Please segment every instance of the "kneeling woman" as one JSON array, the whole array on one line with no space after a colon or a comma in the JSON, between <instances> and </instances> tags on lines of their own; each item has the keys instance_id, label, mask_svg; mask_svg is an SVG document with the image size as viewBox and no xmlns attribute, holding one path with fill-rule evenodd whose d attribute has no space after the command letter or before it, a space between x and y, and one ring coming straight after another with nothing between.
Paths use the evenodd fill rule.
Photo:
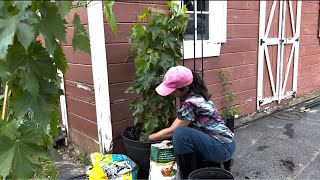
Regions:
<instances>
[{"instance_id":1,"label":"kneeling woman","mask_svg":"<svg viewBox=\"0 0 320 180\"><path fill-rule=\"evenodd\" d=\"M214 104L210 99L210 96L206 87L198 74L183 66L177 66L169 69L166 74L163 81L156 89L157 93L162 96L166 96L170 94L181 98L181 106L177 113L177 117L171 126L149 136L150 141L167 139L172 138L179 168L183 179L186 179L192 171L198 168L198 163L204 160L216 162L222 162L230 160L235 151L234 135L230 129L226 127L225 122L217 110Z\"/></svg>"}]
</instances>

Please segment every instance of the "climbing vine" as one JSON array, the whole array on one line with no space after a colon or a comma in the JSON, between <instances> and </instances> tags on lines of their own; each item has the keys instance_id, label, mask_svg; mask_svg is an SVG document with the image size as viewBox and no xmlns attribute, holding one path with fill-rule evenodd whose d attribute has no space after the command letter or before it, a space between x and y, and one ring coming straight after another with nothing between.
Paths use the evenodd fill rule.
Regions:
<instances>
[{"instance_id":1,"label":"climbing vine","mask_svg":"<svg viewBox=\"0 0 320 180\"><path fill-rule=\"evenodd\" d=\"M0 96L1 106L3 103L3 96L8 97L7 104L4 109L2 116L4 117L0 122L0 178L28 179L33 177L43 165L43 162L51 160L55 152L52 146L53 140L57 133L57 128L60 118L58 109L59 97L63 93L60 87L61 78L58 76L57 71L66 72L68 68L66 58L61 47L61 42L66 43L66 16L72 8L76 8L89 5L92 2L82 1L75 3L72 1L42 1L34 0L32 1L0 1L0 71L1 87L8 87L9 91ZM73 50L80 50L90 54L90 44L87 32L81 23L79 15L75 12L72 23L74 28L74 35L72 41ZM112 29L116 34L116 21L112 9L113 1L109 0L105 2L105 10L107 19L110 23ZM37 39L42 36L45 42L43 43Z\"/></svg>"},{"instance_id":2,"label":"climbing vine","mask_svg":"<svg viewBox=\"0 0 320 180\"><path fill-rule=\"evenodd\" d=\"M219 69L219 77L222 82L223 87L224 91L225 99L225 108L221 111L221 115L226 118L235 118L236 115L239 115L240 111L239 109L233 107L236 96L231 90L232 83L230 82L229 77L229 71L226 69Z\"/></svg>"},{"instance_id":3,"label":"climbing vine","mask_svg":"<svg viewBox=\"0 0 320 180\"><path fill-rule=\"evenodd\" d=\"M186 14L186 6L180 8L176 3L168 2L168 11L156 9L148 8L143 9L141 13L138 17L139 22L131 26L131 35L130 42L132 53L136 56L134 61L136 70L135 79L127 91L131 93L139 94L141 98L134 100L131 104L131 108L135 117L141 119L143 131L140 136L140 140L147 140L148 135L169 125L175 119L175 114L174 97L162 97L157 94L155 90L156 86L160 83L161 76L171 67L180 64L182 59L182 54L181 49L184 38L188 17Z\"/></svg>"}]
</instances>

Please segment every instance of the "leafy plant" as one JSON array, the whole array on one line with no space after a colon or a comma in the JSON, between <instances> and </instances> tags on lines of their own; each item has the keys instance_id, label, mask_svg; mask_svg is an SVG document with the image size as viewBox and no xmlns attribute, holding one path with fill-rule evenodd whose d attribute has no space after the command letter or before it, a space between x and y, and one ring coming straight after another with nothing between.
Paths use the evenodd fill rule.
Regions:
<instances>
[{"instance_id":1,"label":"leafy plant","mask_svg":"<svg viewBox=\"0 0 320 180\"><path fill-rule=\"evenodd\" d=\"M61 79L56 72L59 70L64 73L68 70L66 58L62 50L60 42L66 42L66 22L65 17L71 9L79 6L86 6L88 1L79 1L76 7L73 7L72 1L34 1L0 1L0 77L3 88L7 84L10 91L8 99L8 106L9 111L5 120L0 119L0 178L8 178L27 179L39 174L39 169L43 168L44 163L52 161L52 157L55 153L52 146L54 137L57 135L57 128L59 121L59 113L58 109L59 97L62 93L60 86ZM90 53L90 45L88 36L86 31L80 20L79 16L76 12L73 19L74 33L72 44L74 50L79 50ZM108 0L106 10L110 11L109 15L114 16L112 9L113 1ZM45 43L37 40L38 36L43 36ZM113 21L109 23L114 27L116 22L113 16ZM4 98L0 97L0 102Z\"/></svg>"},{"instance_id":2,"label":"leafy plant","mask_svg":"<svg viewBox=\"0 0 320 180\"><path fill-rule=\"evenodd\" d=\"M221 115L226 118L233 118L241 112L238 109L234 108L233 109L234 103L234 99L235 101L236 95L231 91L230 87L231 89L232 84L229 79L229 71L226 69L220 69L219 72L219 77L222 81L224 90L225 92L225 98L226 108L221 111Z\"/></svg>"},{"instance_id":3,"label":"leafy plant","mask_svg":"<svg viewBox=\"0 0 320 180\"><path fill-rule=\"evenodd\" d=\"M168 2L168 11L158 9L148 8L143 9L141 13L138 17L138 22L131 27L131 33L130 42L132 53L136 56L134 61L136 70L134 81L128 89L127 92L139 94L141 98L134 100L131 104L131 108L136 119L141 118L143 131L140 137L140 140L147 140L149 134L166 127L174 120L175 114L174 97L160 97L155 91L156 86L160 83L160 77L171 67L180 64L182 57L181 47L184 39L185 31L188 19L186 15L186 6L180 8L176 3Z\"/></svg>"}]
</instances>

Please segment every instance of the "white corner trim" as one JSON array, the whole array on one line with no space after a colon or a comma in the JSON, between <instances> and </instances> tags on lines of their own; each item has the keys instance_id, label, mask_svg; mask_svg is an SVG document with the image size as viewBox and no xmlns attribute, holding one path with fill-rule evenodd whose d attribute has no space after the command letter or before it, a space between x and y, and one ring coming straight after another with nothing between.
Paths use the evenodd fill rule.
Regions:
<instances>
[{"instance_id":1,"label":"white corner trim","mask_svg":"<svg viewBox=\"0 0 320 180\"><path fill-rule=\"evenodd\" d=\"M112 147L112 127L111 120L110 103L109 90L108 75L106 54L105 43L104 25L103 12L103 6L102 1L94 1L87 7L88 19L89 32L91 49L91 56L93 76L94 84L95 100L97 119L98 132L100 151L102 153L111 151Z\"/></svg>"},{"instance_id":2,"label":"white corner trim","mask_svg":"<svg viewBox=\"0 0 320 180\"><path fill-rule=\"evenodd\" d=\"M67 109L65 92L67 91L65 91L64 80L63 73L59 70L58 69L58 74L61 78L61 82L60 87L62 90L64 94L60 96L60 105L62 121L63 124L66 129L65 129L67 133L67 137L69 137L69 131L68 120Z\"/></svg>"}]
</instances>

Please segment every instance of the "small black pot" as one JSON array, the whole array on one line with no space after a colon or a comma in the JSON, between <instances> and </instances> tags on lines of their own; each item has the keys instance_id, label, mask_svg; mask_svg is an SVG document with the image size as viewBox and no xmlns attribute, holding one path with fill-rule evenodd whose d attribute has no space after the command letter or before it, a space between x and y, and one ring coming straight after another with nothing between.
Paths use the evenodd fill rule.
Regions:
<instances>
[{"instance_id":1,"label":"small black pot","mask_svg":"<svg viewBox=\"0 0 320 180\"><path fill-rule=\"evenodd\" d=\"M128 157L134 161L138 165L139 169L138 175L138 179L148 179L149 174L150 162L150 149L151 145L156 143L160 143L161 141L142 142L142 141L130 139L127 132L128 130L128 128L122 132L122 136Z\"/></svg>"},{"instance_id":2,"label":"small black pot","mask_svg":"<svg viewBox=\"0 0 320 180\"><path fill-rule=\"evenodd\" d=\"M235 118L233 117L226 117L224 118L226 122L226 126L233 132L234 132L234 122Z\"/></svg>"}]
</instances>

